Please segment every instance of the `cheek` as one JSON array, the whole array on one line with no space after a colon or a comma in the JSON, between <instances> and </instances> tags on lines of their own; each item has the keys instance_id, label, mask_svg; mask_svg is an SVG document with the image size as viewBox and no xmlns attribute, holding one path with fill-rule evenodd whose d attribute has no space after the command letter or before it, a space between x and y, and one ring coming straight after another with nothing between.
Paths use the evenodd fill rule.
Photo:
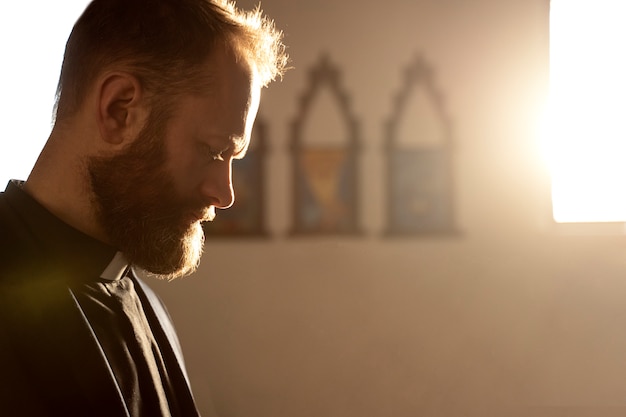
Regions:
<instances>
[{"instance_id":1,"label":"cheek","mask_svg":"<svg viewBox=\"0 0 626 417\"><path fill-rule=\"evenodd\" d=\"M164 171L168 173L174 185L179 192L185 189L190 181L192 172L196 169L196 164L193 152L185 147L178 144L173 145L167 141Z\"/></svg>"},{"instance_id":2,"label":"cheek","mask_svg":"<svg viewBox=\"0 0 626 417\"><path fill-rule=\"evenodd\" d=\"M200 187L203 182L210 173L210 168L205 156L191 146L186 148L179 147L172 149L167 162L167 169L171 176L174 184L179 193L183 196L189 196Z\"/></svg>"}]
</instances>

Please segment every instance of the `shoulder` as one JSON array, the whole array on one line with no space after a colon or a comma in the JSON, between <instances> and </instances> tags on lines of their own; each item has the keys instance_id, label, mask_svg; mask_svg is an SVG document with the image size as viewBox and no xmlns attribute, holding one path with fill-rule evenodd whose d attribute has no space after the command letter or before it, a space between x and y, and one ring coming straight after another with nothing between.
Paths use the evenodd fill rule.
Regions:
<instances>
[{"instance_id":1,"label":"shoulder","mask_svg":"<svg viewBox=\"0 0 626 417\"><path fill-rule=\"evenodd\" d=\"M10 271L19 266L24 266L29 252L33 251L34 247L29 237L29 232L16 210L10 204L5 193L0 193L0 280L6 277Z\"/></svg>"},{"instance_id":2,"label":"shoulder","mask_svg":"<svg viewBox=\"0 0 626 417\"><path fill-rule=\"evenodd\" d=\"M15 227L19 220L16 215L11 208L7 200L5 193L0 193L0 241L2 246L0 246L2 248L9 243L15 238Z\"/></svg>"},{"instance_id":3,"label":"shoulder","mask_svg":"<svg viewBox=\"0 0 626 417\"><path fill-rule=\"evenodd\" d=\"M25 210L16 197L15 185L12 189L7 188L6 192L0 192L0 249L4 250L14 247L32 246L32 232L29 228L24 220Z\"/></svg>"}]
</instances>

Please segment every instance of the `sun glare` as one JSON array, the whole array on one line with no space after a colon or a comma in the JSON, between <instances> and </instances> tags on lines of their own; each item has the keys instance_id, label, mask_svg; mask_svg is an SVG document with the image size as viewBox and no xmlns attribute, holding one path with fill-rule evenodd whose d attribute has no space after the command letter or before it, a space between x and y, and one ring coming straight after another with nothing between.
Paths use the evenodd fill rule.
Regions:
<instances>
[{"instance_id":1,"label":"sun glare","mask_svg":"<svg viewBox=\"0 0 626 417\"><path fill-rule=\"evenodd\" d=\"M550 93L547 111L543 145L552 176L553 215L557 222L626 222L626 102L626 57L623 52L626 38L626 3L616 0L552 0L550 14Z\"/></svg>"}]
</instances>

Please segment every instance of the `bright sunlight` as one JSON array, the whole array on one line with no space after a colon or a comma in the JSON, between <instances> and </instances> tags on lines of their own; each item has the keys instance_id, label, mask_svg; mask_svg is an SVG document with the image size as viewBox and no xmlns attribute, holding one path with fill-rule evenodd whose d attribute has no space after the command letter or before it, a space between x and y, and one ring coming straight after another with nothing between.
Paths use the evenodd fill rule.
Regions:
<instances>
[{"instance_id":1,"label":"bright sunlight","mask_svg":"<svg viewBox=\"0 0 626 417\"><path fill-rule=\"evenodd\" d=\"M0 138L0 190L4 190L9 179L26 179L39 153L50 133L55 90L59 75L65 43L73 24L87 4L89 0L65 0L61 1L39 0L30 1L0 1L0 50L1 54L0 79L2 95L0 102L0 124L2 131Z\"/></svg>"},{"instance_id":2,"label":"bright sunlight","mask_svg":"<svg viewBox=\"0 0 626 417\"><path fill-rule=\"evenodd\" d=\"M626 222L626 55L625 51L626 33L626 2L619 0L552 0L550 20L550 92L543 143L552 178L553 215L556 222Z\"/></svg>"}]
</instances>

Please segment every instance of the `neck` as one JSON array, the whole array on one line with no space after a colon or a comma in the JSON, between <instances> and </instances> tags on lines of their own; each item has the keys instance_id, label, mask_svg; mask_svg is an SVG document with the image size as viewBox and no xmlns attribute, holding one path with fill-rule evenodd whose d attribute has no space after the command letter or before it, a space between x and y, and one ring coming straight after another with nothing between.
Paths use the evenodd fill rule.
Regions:
<instances>
[{"instance_id":1,"label":"neck","mask_svg":"<svg viewBox=\"0 0 626 417\"><path fill-rule=\"evenodd\" d=\"M24 185L24 190L55 216L76 229L106 243L106 236L103 230L98 226L93 205L85 161L86 157L79 152L69 151L64 147L72 145L71 141L57 132L53 131Z\"/></svg>"}]
</instances>

